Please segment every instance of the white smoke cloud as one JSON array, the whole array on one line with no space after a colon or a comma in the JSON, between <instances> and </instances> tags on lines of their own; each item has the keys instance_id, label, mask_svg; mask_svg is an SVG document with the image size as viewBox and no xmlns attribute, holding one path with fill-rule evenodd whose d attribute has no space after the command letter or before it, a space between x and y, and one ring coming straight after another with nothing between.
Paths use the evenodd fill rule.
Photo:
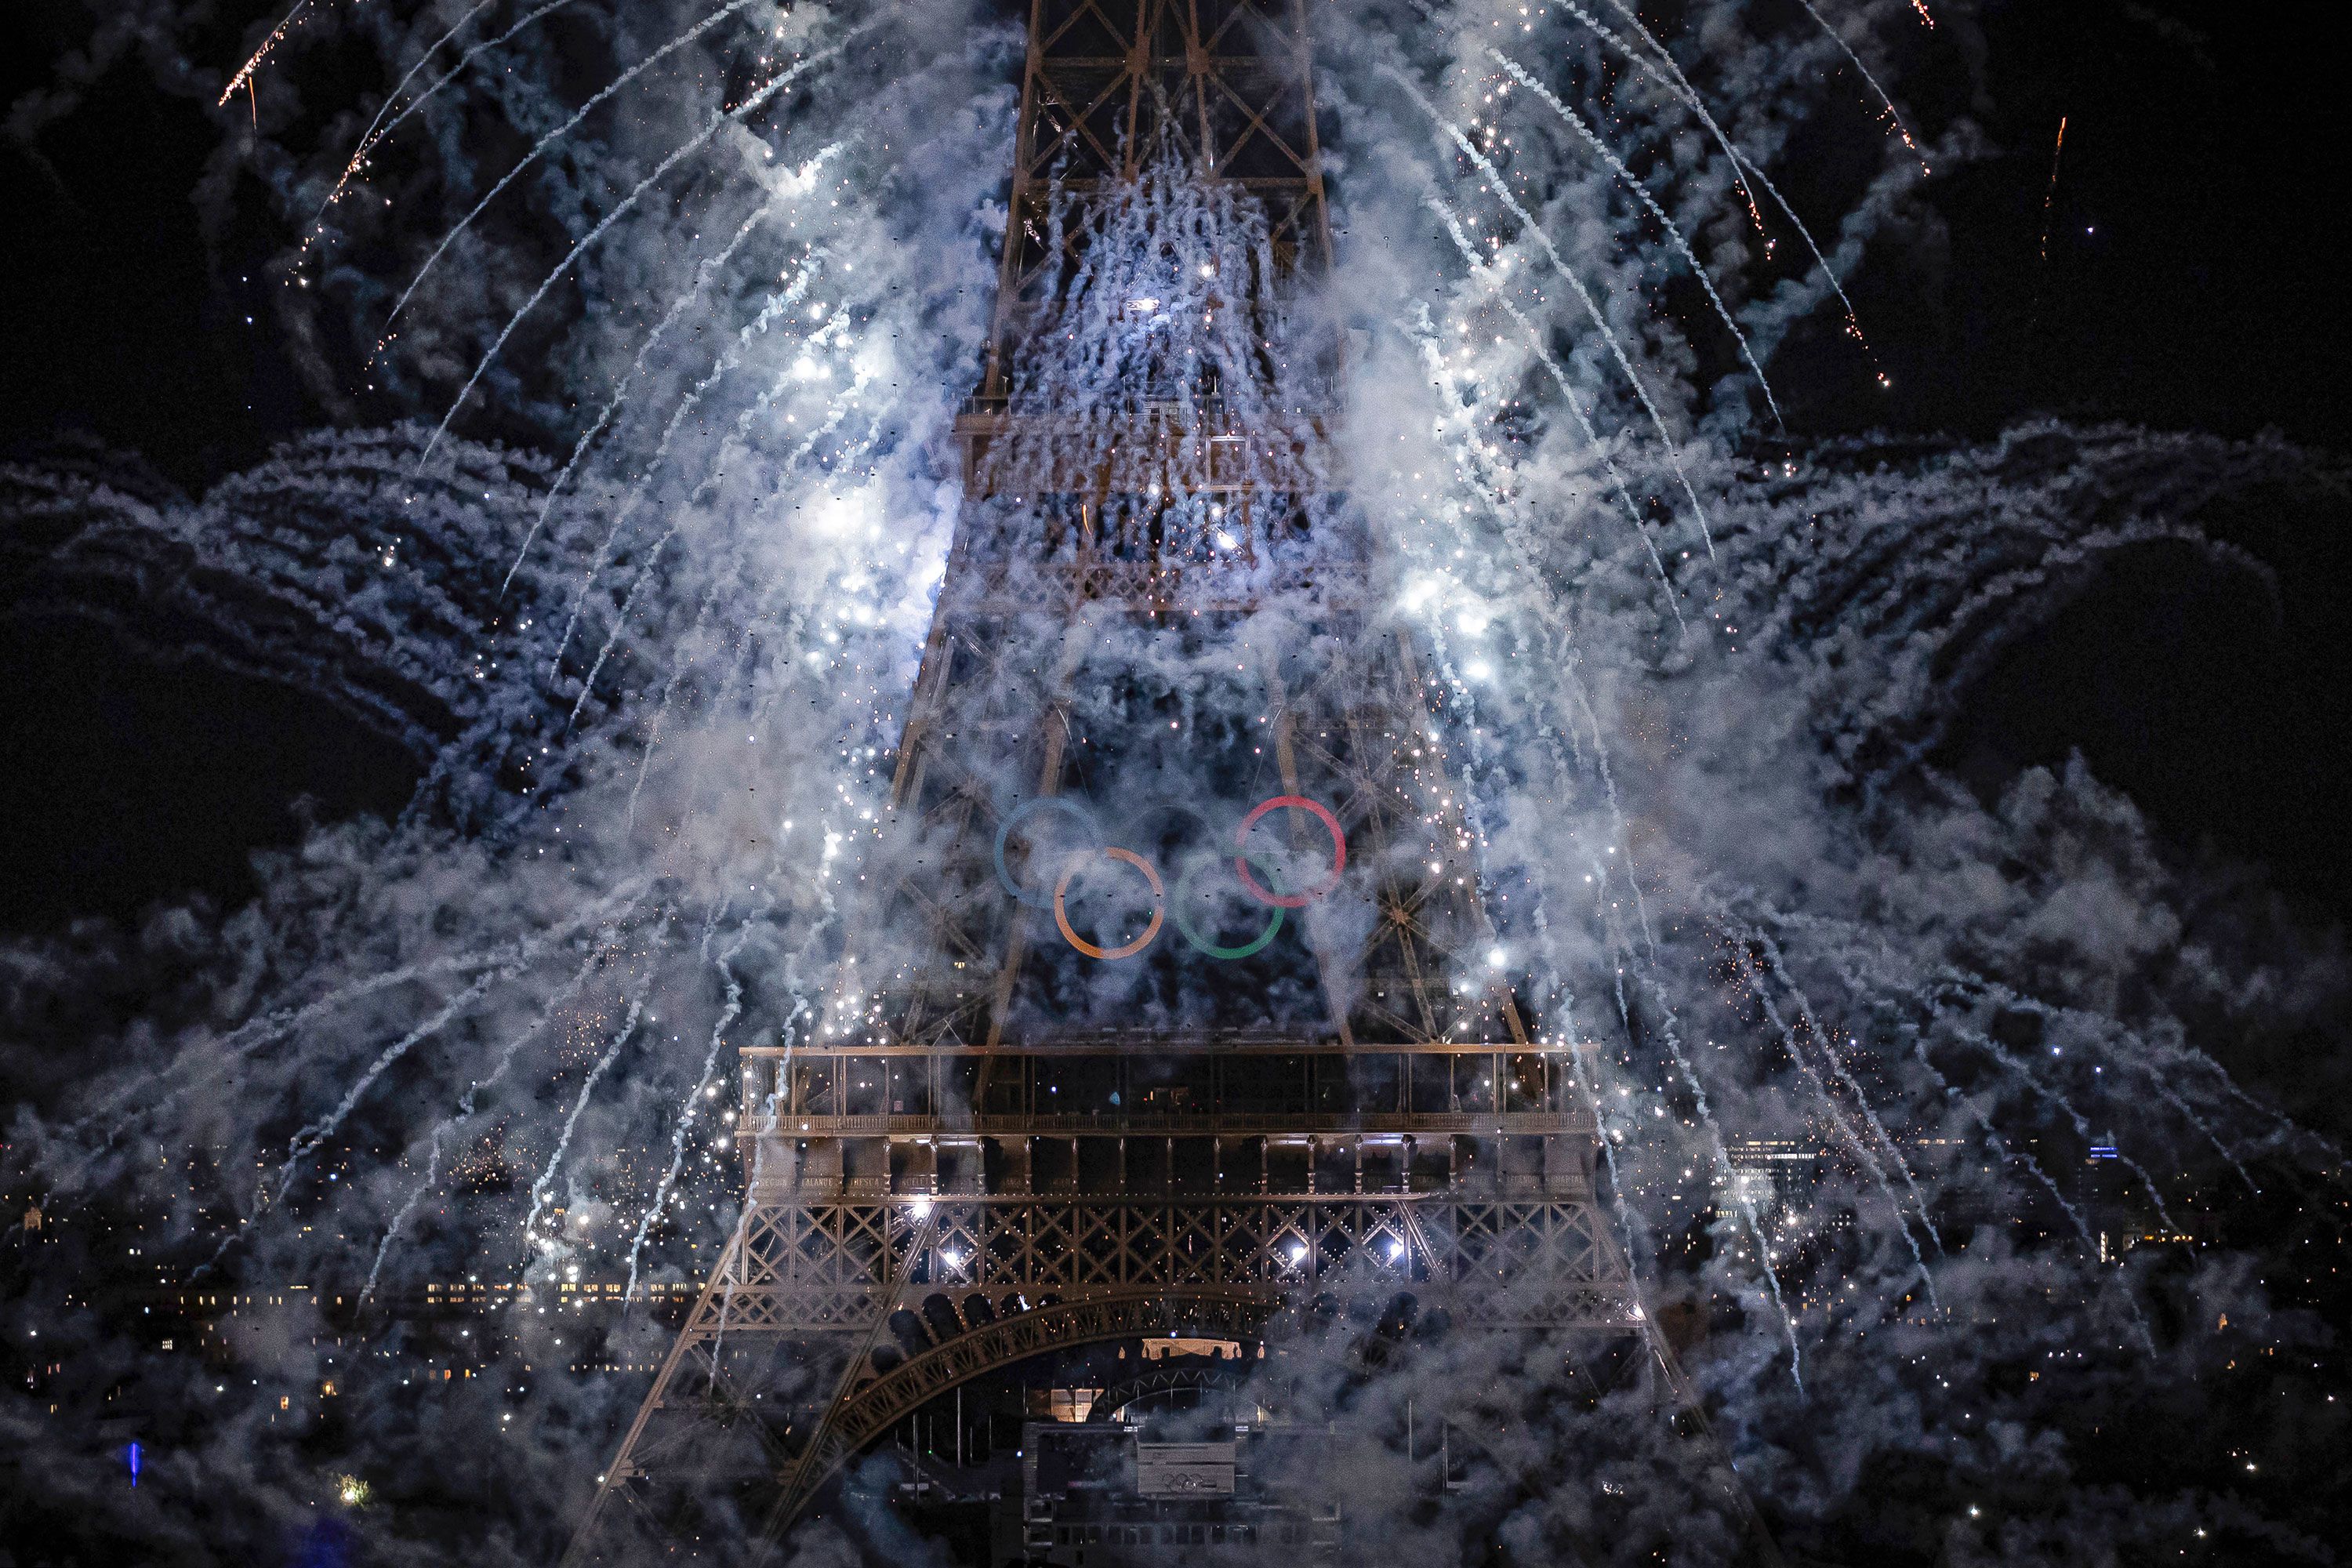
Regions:
<instances>
[{"instance_id":1,"label":"white smoke cloud","mask_svg":"<svg viewBox=\"0 0 2352 1568\"><path fill-rule=\"evenodd\" d=\"M1099 461L1163 380L1215 363L1242 429L1303 436L1342 342L1338 501L1304 544L1194 508L1179 518L1202 577L1264 590L1267 608L1194 647L1100 631L1072 707L1072 732L1114 731L1159 701L1196 728L1250 716L1253 663L1327 658L1298 584L1355 525L1384 602L1424 638L1498 973L1528 992L1602 1125L1611 1202L1657 1310L1689 1310L1691 1369L1743 1482L1798 1537L1853 1545L1878 1507L1957 1561L2056 1562L2095 1542L2167 1542L2202 1520L2300 1552L2299 1527L2184 1482L2125 1492L2074 1472L2065 1404L2115 1401L2317 1331L2266 1307L2255 1262L2223 1252L2171 1273L2150 1248L2109 1264L2073 1189L2089 1142L2113 1136L2135 1214L2201 1225L2244 1185L2320 1179L2324 1155L2197 1049L2214 1016L2263 1039L2339 1018L2342 961L2323 940L2281 948L2267 909L2205 902L2122 799L2080 767L2029 773L1986 806L1929 765L1970 679L2123 552L2174 541L2255 572L2196 530L2206 498L2307 468L2294 452L2052 425L1907 461L1853 447L1751 457L1774 353L1801 321L1836 319L1865 243L1912 228L1919 168L1979 150L1965 120L1889 138L1803 234L1770 176L1852 52L1899 94L1905 5L1876 5L1790 36L1712 5L1659 40L1607 1L1318 16L1339 263L1327 289L1271 327L1234 307L1271 254L1250 214L1163 179L1122 194L1032 364L1031 395L1073 422L1007 467ZM408 22L323 10L259 71L226 162L261 172L291 223L312 223L367 126L405 115L288 258L285 310L318 341L347 337L414 425L319 435L189 505L32 468L6 472L11 519L63 521L47 568L63 593L167 576L203 656L318 689L410 748L428 776L401 823L326 825L268 864L250 908L163 910L135 935L81 933L0 953L12 1034L101 1063L13 1117L11 1145L60 1223L161 1206L165 1257L208 1278L404 1289L457 1278L547 1283L582 1268L673 1282L706 1270L741 1200L726 1125L727 1046L853 1030L901 976L880 901L890 765L956 527L1029 526L1020 505L966 506L949 428L988 335L1018 32L961 5L597 7L583 0L469 56L524 13L442 5ZM1586 1410L1550 1369L1486 1365L1465 1342L1310 1391L1364 1417L1336 1459L1382 1496L1399 1411L1451 1385L1502 1388L1521 1445L1482 1459L1476 1506L1512 1554L1731 1553L1737 1526L1688 1510L1706 1460L1622 1396ZM383 1503L384 1552L542 1559L578 1509L626 1392L563 1377L558 1318L428 1407L347 1344L340 1452L373 1475L416 1478L461 1441L483 1468L441 1495L496 1500L465 1523ZM73 1329L77 1384L131 1375L185 1436L138 1530L186 1562L290 1528L317 1489L296 1423L211 1416L200 1377L94 1319ZM304 57L331 37L374 49L387 86L306 139ZM1184 1006L1102 971L1040 965L1037 998L1070 1014L1182 1022ZM1743 1188L1727 1147L1759 1138L1830 1150L1803 1200ZM1103 785L1120 820L1224 790L1215 766L1179 756L1148 798ZM242 1358L289 1389L330 1380L322 1349L287 1342ZM1449 1530L1397 1518L1402 1558L1452 1561ZM254 1500L257 1521L215 1531L204 1491ZM16 1334L57 1321L46 1278L11 1312ZM1299 478L1281 457L1251 470L1261 511ZM551 457L466 439L490 413ZM1302 918L1329 942L1367 911L1339 900ZM1948 1517L1965 1488L2001 1499L1995 1523ZM79 1499L91 1483L46 1451L42 1484ZM808 1562L847 1560L828 1525L794 1542ZM651 1360L660 1335L640 1319L614 1342ZM1901 1465L1941 1479L1885 1503Z\"/></svg>"}]
</instances>

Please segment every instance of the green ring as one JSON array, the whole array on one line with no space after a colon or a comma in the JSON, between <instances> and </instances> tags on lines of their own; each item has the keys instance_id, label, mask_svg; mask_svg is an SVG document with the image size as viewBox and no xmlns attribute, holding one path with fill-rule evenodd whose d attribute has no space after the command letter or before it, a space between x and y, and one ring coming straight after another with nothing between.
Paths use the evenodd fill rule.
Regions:
<instances>
[{"instance_id":1,"label":"green ring","mask_svg":"<svg viewBox=\"0 0 2352 1568\"><path fill-rule=\"evenodd\" d=\"M1242 947L1220 947L1204 941L1194 928L1186 911L1187 896L1194 873L1211 860L1207 856L1196 857L1180 876L1170 900L1171 910L1179 931L1194 948L1215 959L1233 961L1250 957L1265 948L1278 932L1283 923L1285 910L1279 906L1273 907L1273 919L1258 937ZM1278 870L1268 856L1254 854L1246 858L1266 874L1271 882L1278 878Z\"/></svg>"}]
</instances>

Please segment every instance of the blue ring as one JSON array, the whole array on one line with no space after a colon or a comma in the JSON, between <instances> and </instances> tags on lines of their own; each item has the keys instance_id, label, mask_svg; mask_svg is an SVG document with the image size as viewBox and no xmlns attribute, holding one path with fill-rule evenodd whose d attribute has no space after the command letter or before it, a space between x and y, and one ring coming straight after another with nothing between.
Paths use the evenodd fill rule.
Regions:
<instances>
[{"instance_id":1,"label":"blue ring","mask_svg":"<svg viewBox=\"0 0 2352 1568\"><path fill-rule=\"evenodd\" d=\"M1042 810L1059 809L1071 815L1087 831L1091 841L1100 841L1101 835L1098 825L1085 806L1071 798L1060 796L1039 796L1024 802L1006 816L995 837L993 856L994 870L1002 885L1020 904L1045 911L1052 908L1051 892L1033 894L1025 891L1013 879L1006 864L1006 846L1010 834L1029 816Z\"/></svg>"}]
</instances>

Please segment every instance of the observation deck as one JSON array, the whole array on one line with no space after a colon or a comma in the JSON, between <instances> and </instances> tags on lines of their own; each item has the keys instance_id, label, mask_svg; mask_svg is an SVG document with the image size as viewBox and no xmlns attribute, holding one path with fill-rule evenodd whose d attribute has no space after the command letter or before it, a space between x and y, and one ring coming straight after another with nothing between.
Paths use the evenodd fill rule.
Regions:
<instances>
[{"instance_id":1,"label":"observation deck","mask_svg":"<svg viewBox=\"0 0 2352 1568\"><path fill-rule=\"evenodd\" d=\"M754 1198L982 1196L1084 1192L1223 1195L1501 1193L1589 1195L1597 1127L1579 1097L1567 1056L1505 1042L1439 1043L1378 1050L1270 1039L1162 1051L1094 1048L966 1050L862 1046L855 1050L746 1048L736 1142Z\"/></svg>"}]
</instances>

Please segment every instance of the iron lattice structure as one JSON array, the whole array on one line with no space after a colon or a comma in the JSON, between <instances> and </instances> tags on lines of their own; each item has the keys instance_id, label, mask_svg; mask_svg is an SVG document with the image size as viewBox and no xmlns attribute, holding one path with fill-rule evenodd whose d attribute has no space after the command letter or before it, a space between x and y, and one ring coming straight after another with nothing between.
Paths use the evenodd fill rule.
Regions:
<instances>
[{"instance_id":1,"label":"iron lattice structure","mask_svg":"<svg viewBox=\"0 0 2352 1568\"><path fill-rule=\"evenodd\" d=\"M1017 352L1049 300L1055 274L1080 230L1058 221L1056 196L1087 198L1108 182L1135 179L1147 157L1169 150L1204 177L1248 191L1267 216L1269 243L1279 266L1328 269L1331 251L1304 0L1033 0L1004 245L981 405L988 406L1012 393Z\"/></svg>"},{"instance_id":2,"label":"iron lattice structure","mask_svg":"<svg viewBox=\"0 0 2352 1568\"><path fill-rule=\"evenodd\" d=\"M1419 1326L1634 1349L1688 1418L1688 1398L1593 1194L1598 1135L1564 1049L1551 1048L1483 956L1495 937L1413 634L1371 611L1370 551L1333 538L1286 578L1250 556L1217 571L1143 541L1006 531L1003 518L1043 517L1052 498L1140 490L1145 468L1195 496L1249 492L1225 405L1210 398L1133 416L1091 472L1056 474L999 460L1057 416L1019 398L1023 341L1053 304L1057 262L1087 242L1085 202L1138 170L1139 148L1173 145L1196 180L1229 183L1258 205L1276 277L1320 275L1330 257L1304 0L1033 0L1008 229L985 381L962 418L968 500L895 764L893 821L869 872L891 889L892 966L845 1022L797 1049L746 1047L738 1139L751 1175L745 1213L600 1486L570 1561L625 1561L646 1527L671 1542L762 1518L769 1542L847 1458L940 1394L1047 1352L1178 1332L1265 1349L1320 1316L1393 1345ZM1213 725L1153 707L1152 692L1099 661L1107 645L1198 646L1276 592L1302 600L1289 637L1232 667L1242 738L1221 779L1239 799L1271 795L1328 802L1347 858L1346 920L1300 910L1304 957L1214 968L1154 956L1108 1003L1089 989L1100 970L1001 888L1007 821L1027 802L1076 799L1174 765ZM1261 444L1255 473L1313 475L1313 425ZM1332 513L1296 479L1253 537L1265 541Z\"/></svg>"}]
</instances>

